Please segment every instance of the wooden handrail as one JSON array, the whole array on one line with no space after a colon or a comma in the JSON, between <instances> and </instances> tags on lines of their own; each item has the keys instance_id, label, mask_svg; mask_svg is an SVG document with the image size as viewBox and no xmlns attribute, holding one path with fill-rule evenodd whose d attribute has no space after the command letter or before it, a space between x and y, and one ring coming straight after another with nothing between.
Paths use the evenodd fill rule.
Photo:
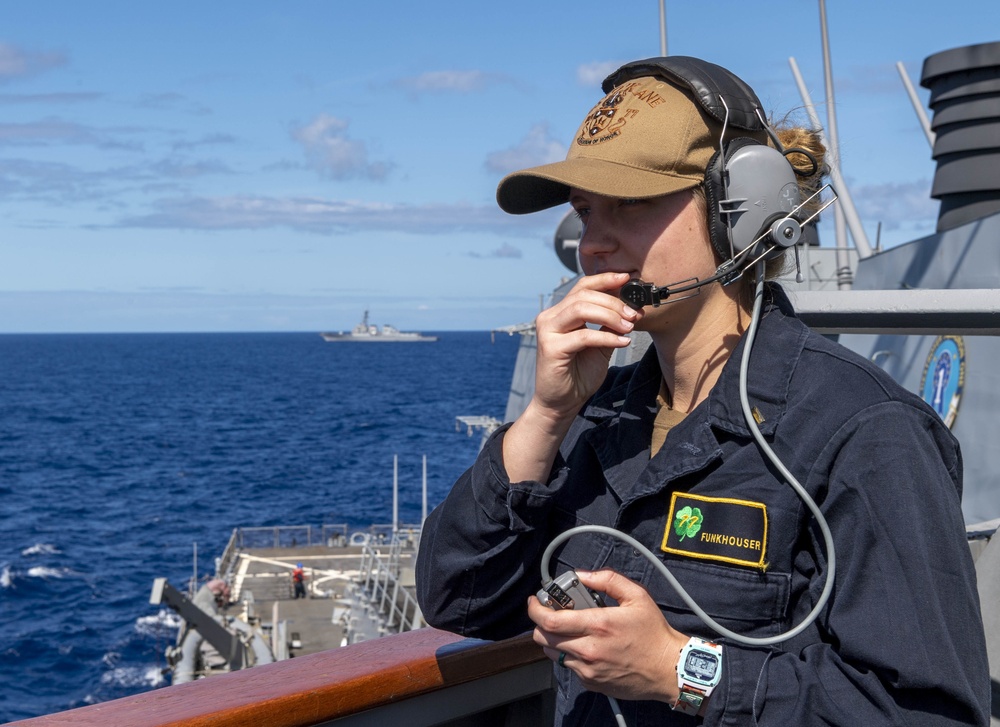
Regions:
<instances>
[{"instance_id":1,"label":"wooden handrail","mask_svg":"<svg viewBox=\"0 0 1000 727\"><path fill-rule=\"evenodd\" d=\"M75 727L108 727L112 725L210 727L306 727L394 703L440 689L455 686L544 660L544 655L528 634L498 643L474 640L430 628L426 628L165 688L119 699L13 723L21 727L51 727L71 724Z\"/></svg>"}]
</instances>

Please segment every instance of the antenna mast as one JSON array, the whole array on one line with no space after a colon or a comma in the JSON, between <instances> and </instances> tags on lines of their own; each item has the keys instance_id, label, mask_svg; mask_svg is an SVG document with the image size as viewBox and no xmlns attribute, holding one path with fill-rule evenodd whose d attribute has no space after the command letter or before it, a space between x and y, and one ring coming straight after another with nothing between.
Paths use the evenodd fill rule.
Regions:
<instances>
[{"instance_id":1,"label":"antenna mast","mask_svg":"<svg viewBox=\"0 0 1000 727\"><path fill-rule=\"evenodd\" d=\"M665 5L665 0L659 0L660 20L660 56L667 56L666 18Z\"/></svg>"}]
</instances>

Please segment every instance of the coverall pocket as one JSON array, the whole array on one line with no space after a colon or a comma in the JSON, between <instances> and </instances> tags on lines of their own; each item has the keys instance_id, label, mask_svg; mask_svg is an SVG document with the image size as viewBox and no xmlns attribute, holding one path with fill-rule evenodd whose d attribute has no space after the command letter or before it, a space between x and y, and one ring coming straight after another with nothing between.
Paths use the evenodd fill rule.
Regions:
<instances>
[{"instance_id":1,"label":"coverall pocket","mask_svg":"<svg viewBox=\"0 0 1000 727\"><path fill-rule=\"evenodd\" d=\"M790 575L784 573L762 572L747 568L686 561L679 559L665 559L664 563L698 605L711 617L727 628L751 636L763 636L778 633L787 617L790 594ZM653 571L646 588L662 610L694 617L689 608L669 582L659 572ZM668 616L673 626L683 629L677 619Z\"/></svg>"}]
</instances>

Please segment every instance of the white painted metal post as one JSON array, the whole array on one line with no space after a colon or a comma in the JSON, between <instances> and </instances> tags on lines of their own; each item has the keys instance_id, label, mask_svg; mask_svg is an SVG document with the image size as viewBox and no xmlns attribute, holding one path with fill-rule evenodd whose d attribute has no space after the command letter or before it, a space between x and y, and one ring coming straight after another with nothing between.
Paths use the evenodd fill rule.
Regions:
<instances>
[{"instance_id":1,"label":"white painted metal post","mask_svg":"<svg viewBox=\"0 0 1000 727\"><path fill-rule=\"evenodd\" d=\"M398 455L394 455L393 493L393 518L392 522L393 530L392 528L393 534L396 534L398 527Z\"/></svg>"},{"instance_id":2,"label":"white painted metal post","mask_svg":"<svg viewBox=\"0 0 1000 727\"><path fill-rule=\"evenodd\" d=\"M667 49L666 21L665 0L660 0L659 4L660 18L660 56L668 56Z\"/></svg>"},{"instance_id":3,"label":"white painted metal post","mask_svg":"<svg viewBox=\"0 0 1000 727\"><path fill-rule=\"evenodd\" d=\"M827 111L827 127L828 149L832 153L833 165L839 168L840 164L839 141L833 83L825 5L824 0L819 0L824 71ZM847 289L852 287L852 277L847 259L847 237L845 213L842 204L834 207L834 220L838 267L837 274L838 288Z\"/></svg>"},{"instance_id":4,"label":"white painted metal post","mask_svg":"<svg viewBox=\"0 0 1000 727\"><path fill-rule=\"evenodd\" d=\"M923 106L911 81L902 62L897 62L896 67L918 119L918 120L932 151L934 146L936 135L932 128Z\"/></svg>"},{"instance_id":5,"label":"white painted metal post","mask_svg":"<svg viewBox=\"0 0 1000 727\"><path fill-rule=\"evenodd\" d=\"M837 207L843 207L847 223L860 258L870 257L872 253L871 247L862 227L848 188L842 176L838 161L834 158L830 166L830 173L838 199ZM807 113L812 124L820 131L820 135L825 145L829 148L829 140L816 112L815 107L794 57L789 57L789 63ZM838 260L838 267L842 262Z\"/></svg>"}]
</instances>

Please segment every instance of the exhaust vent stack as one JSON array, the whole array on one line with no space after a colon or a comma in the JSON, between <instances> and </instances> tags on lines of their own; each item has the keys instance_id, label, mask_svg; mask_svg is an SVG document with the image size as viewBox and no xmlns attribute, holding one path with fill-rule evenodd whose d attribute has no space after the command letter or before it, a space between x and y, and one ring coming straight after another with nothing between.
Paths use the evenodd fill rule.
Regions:
<instances>
[{"instance_id":1,"label":"exhaust vent stack","mask_svg":"<svg viewBox=\"0 0 1000 727\"><path fill-rule=\"evenodd\" d=\"M921 85L930 90L930 104L933 114L931 126L936 135L933 151L936 167L931 196L940 201L937 231L943 232L996 213L1000 211L1000 41L947 50L927 57L923 65Z\"/></svg>"}]
</instances>

